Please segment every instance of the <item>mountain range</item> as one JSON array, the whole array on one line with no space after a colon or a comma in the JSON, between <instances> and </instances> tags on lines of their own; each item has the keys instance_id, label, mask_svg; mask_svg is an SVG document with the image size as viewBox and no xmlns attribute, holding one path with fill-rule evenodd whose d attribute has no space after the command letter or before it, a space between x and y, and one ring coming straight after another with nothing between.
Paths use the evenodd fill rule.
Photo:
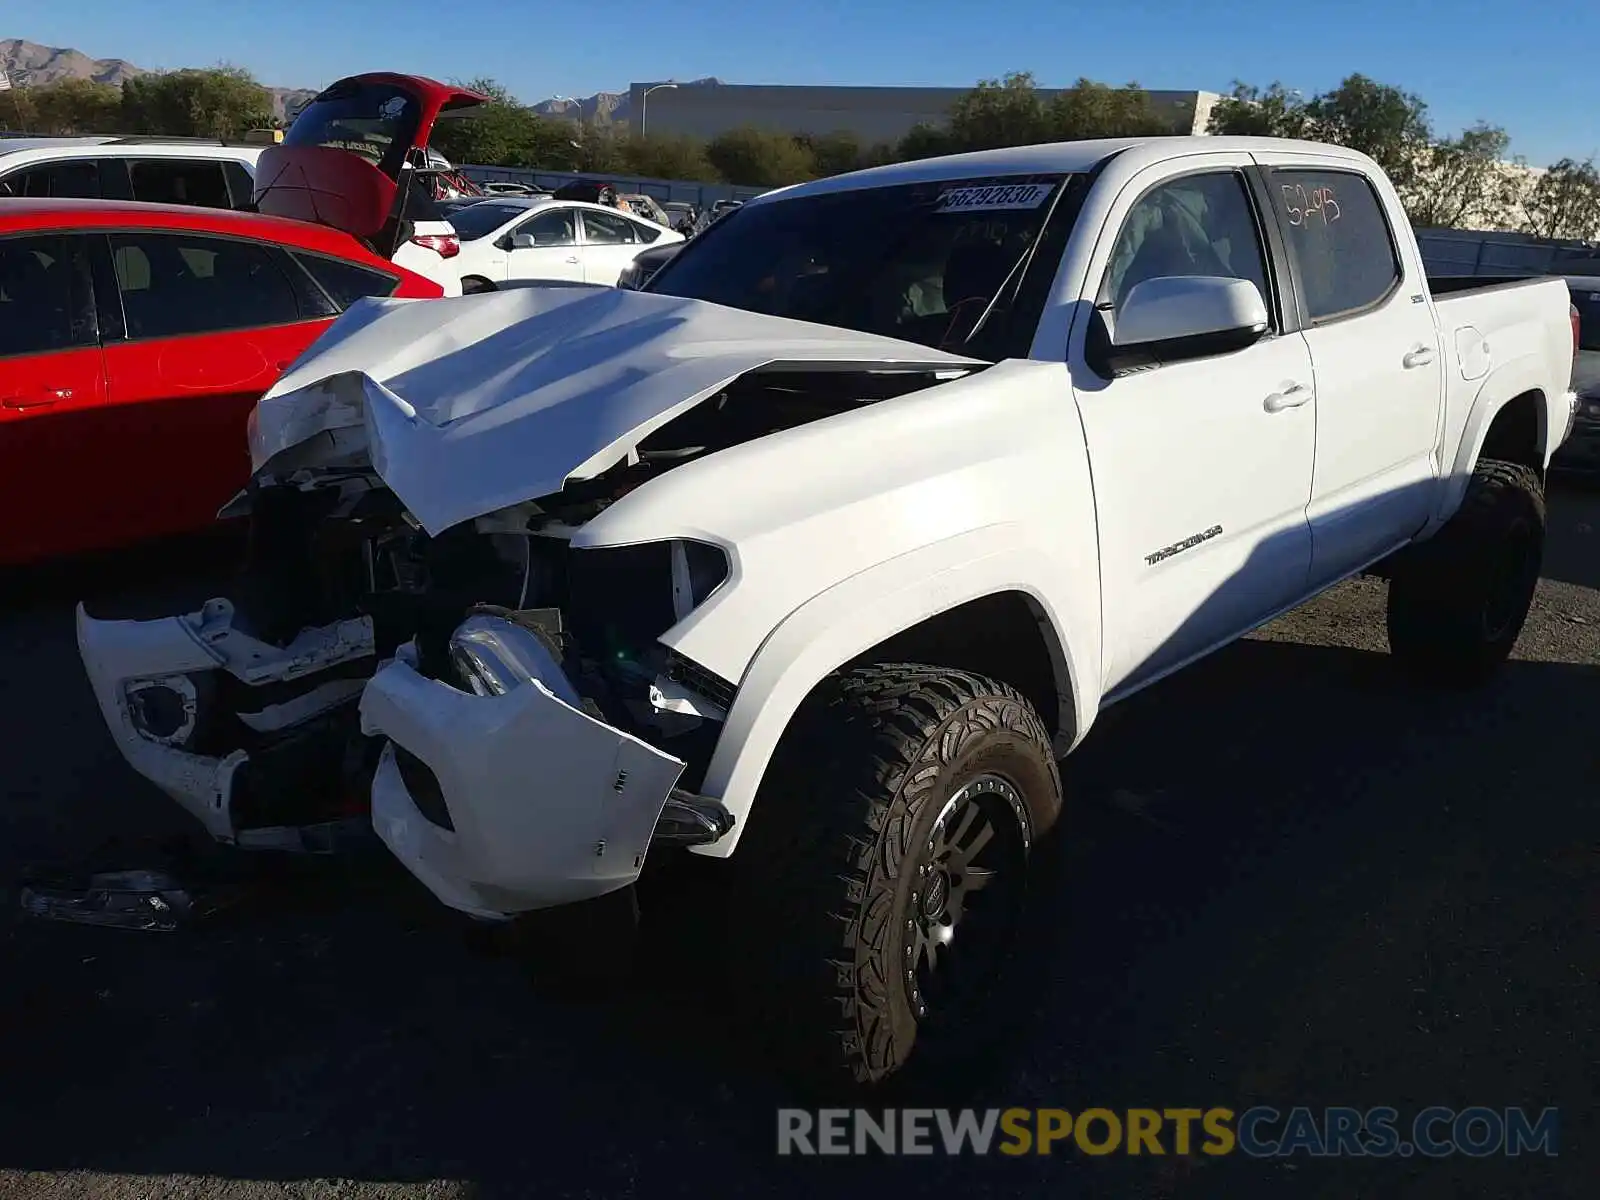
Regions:
<instances>
[{"instance_id":1,"label":"mountain range","mask_svg":"<svg viewBox=\"0 0 1600 1200\"><path fill-rule=\"evenodd\" d=\"M121 58L95 59L75 49L46 46L20 39L0 39L0 72L4 72L12 86L40 86L66 79L79 79L120 86L128 80L148 72ZM275 116L282 118L316 94L314 89L268 87Z\"/></svg>"},{"instance_id":2,"label":"mountain range","mask_svg":"<svg viewBox=\"0 0 1600 1200\"><path fill-rule=\"evenodd\" d=\"M14 38L0 40L0 72L4 72L13 86L43 85L65 79L82 79L119 86L129 79L145 74L145 70L121 58L95 59L76 49L52 47ZM553 97L530 105L538 115L584 121L627 122L630 118L630 93L602 91L586 97ZM275 116L285 120L316 93L316 89L269 87ZM680 88L717 85L720 81L711 77L679 83Z\"/></svg>"}]
</instances>

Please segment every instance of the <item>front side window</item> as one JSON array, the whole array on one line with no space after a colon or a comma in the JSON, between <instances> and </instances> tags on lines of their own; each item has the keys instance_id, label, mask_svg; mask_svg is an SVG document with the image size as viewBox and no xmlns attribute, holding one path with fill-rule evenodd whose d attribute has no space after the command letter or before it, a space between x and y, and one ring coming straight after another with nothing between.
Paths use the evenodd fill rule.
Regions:
<instances>
[{"instance_id":1,"label":"front side window","mask_svg":"<svg viewBox=\"0 0 1600 1200\"><path fill-rule=\"evenodd\" d=\"M917 342L927 346L970 350L982 332L1030 337L1045 299L1040 295L1007 310L1001 300L1031 292L1021 284L1050 215L1073 176L1056 174L934 181L824 193L759 203L739 209L737 219L720 221L695 238L652 279L647 290ZM1053 276L1060 251L1042 255L1039 269Z\"/></svg>"},{"instance_id":2,"label":"front side window","mask_svg":"<svg viewBox=\"0 0 1600 1200\"><path fill-rule=\"evenodd\" d=\"M139 202L173 204L226 209L233 206L225 173L221 161L170 159L154 159L132 160L128 164L134 199Z\"/></svg>"},{"instance_id":3,"label":"front side window","mask_svg":"<svg viewBox=\"0 0 1600 1200\"><path fill-rule=\"evenodd\" d=\"M1113 315L1138 283L1169 276L1212 276L1241 279L1254 283L1265 301L1268 295L1266 264L1254 209L1242 177L1232 170L1186 176L1157 186L1138 200L1118 235L1098 297L1098 306Z\"/></svg>"},{"instance_id":4,"label":"front side window","mask_svg":"<svg viewBox=\"0 0 1600 1200\"><path fill-rule=\"evenodd\" d=\"M620 215L582 210L582 216L585 240L590 244L613 245L631 244L638 240L635 231L638 227L636 223Z\"/></svg>"},{"instance_id":5,"label":"front side window","mask_svg":"<svg viewBox=\"0 0 1600 1200\"><path fill-rule=\"evenodd\" d=\"M1357 314L1381 303L1398 285L1402 275L1392 236L1381 202L1367 179L1351 171L1279 170L1271 174L1271 190L1280 212L1308 316L1312 323Z\"/></svg>"},{"instance_id":6,"label":"front side window","mask_svg":"<svg viewBox=\"0 0 1600 1200\"><path fill-rule=\"evenodd\" d=\"M252 242L175 233L112 234L110 238L118 285L130 339L162 338L289 324L303 319L294 286L275 260L275 250Z\"/></svg>"},{"instance_id":7,"label":"front side window","mask_svg":"<svg viewBox=\"0 0 1600 1200\"><path fill-rule=\"evenodd\" d=\"M17 170L0 179L0 194L21 197L98 199L101 195L99 174L94 160L81 159L54 162Z\"/></svg>"},{"instance_id":8,"label":"front side window","mask_svg":"<svg viewBox=\"0 0 1600 1200\"><path fill-rule=\"evenodd\" d=\"M0 357L47 353L71 348L87 340L76 335L75 306L83 288L75 276L79 263L71 253L67 238L61 234L0 239Z\"/></svg>"},{"instance_id":9,"label":"front side window","mask_svg":"<svg viewBox=\"0 0 1600 1200\"><path fill-rule=\"evenodd\" d=\"M570 209L552 209L540 213L516 228L515 233L534 236L536 248L570 247L576 244L575 213Z\"/></svg>"}]
</instances>

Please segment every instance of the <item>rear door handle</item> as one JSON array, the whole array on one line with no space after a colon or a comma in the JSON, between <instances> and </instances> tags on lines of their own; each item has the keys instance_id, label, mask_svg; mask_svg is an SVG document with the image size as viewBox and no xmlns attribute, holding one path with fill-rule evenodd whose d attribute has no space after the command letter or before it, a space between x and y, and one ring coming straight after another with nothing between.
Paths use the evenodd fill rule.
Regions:
<instances>
[{"instance_id":1,"label":"rear door handle","mask_svg":"<svg viewBox=\"0 0 1600 1200\"><path fill-rule=\"evenodd\" d=\"M570 257L565 261L570 264L578 264L581 260L577 257Z\"/></svg>"},{"instance_id":2,"label":"rear door handle","mask_svg":"<svg viewBox=\"0 0 1600 1200\"><path fill-rule=\"evenodd\" d=\"M1297 408L1307 403L1312 397L1311 390L1304 385L1294 383L1290 383L1282 386L1280 390L1267 396L1263 403L1264 410L1269 413L1277 413L1288 409Z\"/></svg>"},{"instance_id":3,"label":"rear door handle","mask_svg":"<svg viewBox=\"0 0 1600 1200\"><path fill-rule=\"evenodd\" d=\"M1434 359L1434 353L1432 349L1424 346L1416 346L1403 357L1403 365L1406 370L1430 364Z\"/></svg>"}]
</instances>

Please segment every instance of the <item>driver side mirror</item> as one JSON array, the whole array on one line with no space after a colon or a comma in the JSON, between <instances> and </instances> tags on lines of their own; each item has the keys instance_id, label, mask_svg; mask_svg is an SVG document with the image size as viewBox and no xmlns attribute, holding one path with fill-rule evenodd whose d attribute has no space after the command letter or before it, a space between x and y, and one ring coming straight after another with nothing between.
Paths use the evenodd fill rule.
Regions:
<instances>
[{"instance_id":1,"label":"driver side mirror","mask_svg":"<svg viewBox=\"0 0 1600 1200\"><path fill-rule=\"evenodd\" d=\"M1227 353L1254 344L1270 330L1270 318L1259 288L1250 280L1211 276L1164 276L1145 280L1135 285L1114 312L1099 315L1110 322L1111 337L1105 365L1114 373L1129 367Z\"/></svg>"}]
</instances>

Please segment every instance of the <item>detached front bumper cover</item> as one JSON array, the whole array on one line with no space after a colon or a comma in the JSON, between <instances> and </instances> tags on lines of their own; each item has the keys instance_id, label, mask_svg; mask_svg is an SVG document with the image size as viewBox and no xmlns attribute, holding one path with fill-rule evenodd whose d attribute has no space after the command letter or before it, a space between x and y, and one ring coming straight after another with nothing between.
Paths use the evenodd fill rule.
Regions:
<instances>
[{"instance_id":1,"label":"detached front bumper cover","mask_svg":"<svg viewBox=\"0 0 1600 1200\"><path fill-rule=\"evenodd\" d=\"M727 832L715 809L673 791L686 763L568 703L577 694L552 661L534 651L521 657L516 672L502 672L503 693L474 694L423 676L401 656L385 664L368 684L361 701L362 731L389 737L372 786L374 829L397 856L444 904L488 920L589 899L626 887L638 878L652 840L674 840L690 830L705 838ZM428 817L405 781L396 747L420 762L448 815L448 826ZM510 632L496 648L505 653L518 641ZM690 811L707 814L698 823ZM671 800L673 814L662 823Z\"/></svg>"}]
</instances>

